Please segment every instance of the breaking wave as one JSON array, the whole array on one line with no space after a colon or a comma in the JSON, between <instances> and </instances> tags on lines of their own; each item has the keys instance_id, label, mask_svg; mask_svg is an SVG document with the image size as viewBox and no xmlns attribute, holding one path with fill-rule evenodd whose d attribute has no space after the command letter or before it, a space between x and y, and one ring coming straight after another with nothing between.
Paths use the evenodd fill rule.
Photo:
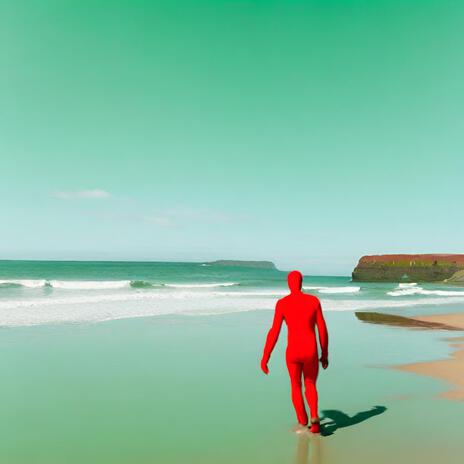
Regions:
<instances>
[{"instance_id":1,"label":"breaking wave","mask_svg":"<svg viewBox=\"0 0 464 464\"><path fill-rule=\"evenodd\" d=\"M268 289L241 291L222 290L218 288L199 290L195 288L161 288L150 291L129 288L116 291L110 289L99 292L63 292L50 295L24 297L0 299L0 326L14 326L82 322L98 322L116 319L181 314L194 316L220 314L274 309L277 298L288 293L283 289ZM422 297L397 299L386 297L378 299L347 298L335 299L329 295L320 297L324 311L347 311L404 308L419 306L438 305L464 303L464 292L460 292L460 296L434 297Z\"/></svg>"},{"instance_id":2,"label":"breaking wave","mask_svg":"<svg viewBox=\"0 0 464 464\"><path fill-rule=\"evenodd\" d=\"M39 288L45 286L48 282L44 279L11 279L7 280L0 280L0 286L9 287L20 286L30 288Z\"/></svg>"},{"instance_id":3,"label":"breaking wave","mask_svg":"<svg viewBox=\"0 0 464 464\"><path fill-rule=\"evenodd\" d=\"M189 288L194 289L222 287L227 287L239 285L237 282L211 283L178 283L166 284L140 280L89 281L83 280L61 280L31 279L10 279L8 280L0 280L0 286L9 287L19 286L29 288L35 288L48 287L69 290L110 290L121 289L130 287L138 289L167 287L185 289Z\"/></svg>"},{"instance_id":4,"label":"breaking wave","mask_svg":"<svg viewBox=\"0 0 464 464\"><path fill-rule=\"evenodd\" d=\"M129 287L132 282L128 280L114 281L66 281L52 280L47 283L52 287L55 288L70 290L100 290L119 289Z\"/></svg>"},{"instance_id":5,"label":"breaking wave","mask_svg":"<svg viewBox=\"0 0 464 464\"><path fill-rule=\"evenodd\" d=\"M81 322L97 322L116 319L179 314L198 316L261 310L274 310L277 299L288 294L288 289L281 283L260 281L226 275L222 279L214 274L210 276L209 282L202 276L201 280L196 280L194 275L186 274L178 276L172 275L157 282L155 278L144 280L117 280L66 280L44 279L14 279L0 280L0 326L13 326ZM369 284L358 286L348 281L309 281L304 289L320 297L324 311L345 311L395 309L435 305L464 304L464 289L408 283L393 284L389 287Z\"/></svg>"},{"instance_id":6,"label":"breaking wave","mask_svg":"<svg viewBox=\"0 0 464 464\"><path fill-rule=\"evenodd\" d=\"M425 289L416 283L412 283L408 284L404 283L400 283L394 290L387 292L388 296L398 297L414 295L439 296L451 297L464 296L464 291L454 290L443 290L437 289L433 290Z\"/></svg>"},{"instance_id":7,"label":"breaking wave","mask_svg":"<svg viewBox=\"0 0 464 464\"><path fill-rule=\"evenodd\" d=\"M315 290L319 293L324 294L337 294L352 293L356 293L360 291L360 287L356 286L333 287L304 286L303 289L308 290Z\"/></svg>"},{"instance_id":8,"label":"breaking wave","mask_svg":"<svg viewBox=\"0 0 464 464\"><path fill-rule=\"evenodd\" d=\"M177 288L190 288L192 289L197 288L208 288L223 287L227 287L239 285L238 283L232 282L227 282L223 283L209 283L187 284L164 284L162 285L166 287Z\"/></svg>"},{"instance_id":9,"label":"breaking wave","mask_svg":"<svg viewBox=\"0 0 464 464\"><path fill-rule=\"evenodd\" d=\"M109 281L92 281L80 280L76 281L58 280L34 279L10 279L8 280L0 280L0 285L7 287L19 286L29 288L35 288L48 287L71 290L101 290L118 289L128 287L131 285L131 281L127 280Z\"/></svg>"}]
</instances>

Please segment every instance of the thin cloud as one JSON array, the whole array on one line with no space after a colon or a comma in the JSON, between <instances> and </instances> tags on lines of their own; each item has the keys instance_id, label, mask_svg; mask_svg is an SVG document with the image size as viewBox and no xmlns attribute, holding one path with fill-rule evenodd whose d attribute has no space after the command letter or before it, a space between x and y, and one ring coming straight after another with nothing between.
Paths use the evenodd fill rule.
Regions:
<instances>
[{"instance_id":1,"label":"thin cloud","mask_svg":"<svg viewBox=\"0 0 464 464\"><path fill-rule=\"evenodd\" d=\"M104 190L100 189L89 189L91 190L68 191L57 191L52 194L56 198L64 200L81 199L105 199L111 197L110 193Z\"/></svg>"},{"instance_id":2,"label":"thin cloud","mask_svg":"<svg viewBox=\"0 0 464 464\"><path fill-rule=\"evenodd\" d=\"M233 222L234 218L229 215L219 211L207 209L175 209L171 210L162 210L141 216L141 219L145 222L153 224L162 227L178 227L189 226L196 223L220 224Z\"/></svg>"},{"instance_id":3,"label":"thin cloud","mask_svg":"<svg viewBox=\"0 0 464 464\"><path fill-rule=\"evenodd\" d=\"M165 227L172 227L174 224L172 218L166 216L156 215L151 215L147 216L143 216L143 220L149 223L154 224L158 226Z\"/></svg>"}]
</instances>

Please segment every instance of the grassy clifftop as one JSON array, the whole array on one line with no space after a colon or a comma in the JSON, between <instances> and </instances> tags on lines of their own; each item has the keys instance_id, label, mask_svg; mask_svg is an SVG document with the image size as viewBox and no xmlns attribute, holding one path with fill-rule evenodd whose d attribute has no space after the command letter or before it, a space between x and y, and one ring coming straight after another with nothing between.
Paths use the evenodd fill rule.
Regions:
<instances>
[{"instance_id":1,"label":"grassy clifftop","mask_svg":"<svg viewBox=\"0 0 464 464\"><path fill-rule=\"evenodd\" d=\"M394 255L378 255L362 256L352 274L353 281L364 281L423 282L435 282L444 281L452 278L457 273L464 270L464 254L398 254ZM464 282L464 275L461 280Z\"/></svg>"},{"instance_id":2,"label":"grassy clifftop","mask_svg":"<svg viewBox=\"0 0 464 464\"><path fill-rule=\"evenodd\" d=\"M464 285L464 270L460 270L462 271L458 271L454 274L448 279L446 279L446 282L457 284Z\"/></svg>"}]
</instances>

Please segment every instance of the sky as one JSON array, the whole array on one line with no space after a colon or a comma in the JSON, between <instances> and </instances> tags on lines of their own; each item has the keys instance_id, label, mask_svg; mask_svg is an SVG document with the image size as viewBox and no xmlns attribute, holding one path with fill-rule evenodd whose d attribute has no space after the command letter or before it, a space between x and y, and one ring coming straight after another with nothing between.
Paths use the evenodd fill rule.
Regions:
<instances>
[{"instance_id":1,"label":"sky","mask_svg":"<svg viewBox=\"0 0 464 464\"><path fill-rule=\"evenodd\" d=\"M112 1L4 0L0 12L0 259L54 259L196 261L215 259L271 259L282 269L297 268L313 274L348 275L361 255L380 253L464 252L464 210L462 206L464 170L464 2L446 0L300 0L234 1L216 0Z\"/></svg>"}]
</instances>

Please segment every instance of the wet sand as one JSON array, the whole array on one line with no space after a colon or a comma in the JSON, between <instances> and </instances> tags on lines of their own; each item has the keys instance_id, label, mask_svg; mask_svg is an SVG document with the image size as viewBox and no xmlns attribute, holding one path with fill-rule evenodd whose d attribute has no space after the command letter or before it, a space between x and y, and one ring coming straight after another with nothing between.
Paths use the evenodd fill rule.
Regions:
<instances>
[{"instance_id":1,"label":"wet sand","mask_svg":"<svg viewBox=\"0 0 464 464\"><path fill-rule=\"evenodd\" d=\"M448 359L426 362L414 363L401 366L396 366L397 369L440 379L452 384L452 389L445 392L440 396L450 399L464 401L464 337L447 339L454 350Z\"/></svg>"},{"instance_id":2,"label":"wet sand","mask_svg":"<svg viewBox=\"0 0 464 464\"><path fill-rule=\"evenodd\" d=\"M360 321L369 323L402 327L410 328L425 329L440 330L459 331L464 330L464 314L443 315L439 315L419 317L408 317L384 313L372 312L356 312L355 315Z\"/></svg>"},{"instance_id":3,"label":"wet sand","mask_svg":"<svg viewBox=\"0 0 464 464\"><path fill-rule=\"evenodd\" d=\"M454 400L464 401L464 337L457 337L445 338L452 350L450 357L446 359L414 363L396 366L393 367L396 369L443 380L452 385L452 388L441 394L443 397ZM464 331L464 313L408 317L378 313L358 312L356 315L358 319L364 322L417 329L441 330L456 331Z\"/></svg>"},{"instance_id":4,"label":"wet sand","mask_svg":"<svg viewBox=\"0 0 464 464\"><path fill-rule=\"evenodd\" d=\"M428 323L435 323L442 324L456 328L459 330L464 330L464 313L457 313L453 314L444 314L424 316L417 316L413 319L420 321Z\"/></svg>"},{"instance_id":5,"label":"wet sand","mask_svg":"<svg viewBox=\"0 0 464 464\"><path fill-rule=\"evenodd\" d=\"M396 327L361 323L348 311L329 311L325 314L331 337L331 364L327 370L321 370L318 381L320 405L324 435L319 437L296 435L290 431L295 420L285 359L285 331L281 336L270 363L270 375L265 377L259 369L259 361L265 337L273 316L271 311L251 311L217 316L168 315L163 317L125 319L96 324L66 324L3 329L0 339L0 364L2 368L2 413L0 417L0 462L11 464L80 464L84 462L107 464L153 463L188 464L347 464L435 463L462 464L463 445L461 424L464 413L464 403L437 397L432 406L430 400L448 387L432 378L383 367L448 357L449 350L443 336L463 336L463 333L428 330L401 330ZM434 428L431 413L440 425Z\"/></svg>"}]
</instances>

